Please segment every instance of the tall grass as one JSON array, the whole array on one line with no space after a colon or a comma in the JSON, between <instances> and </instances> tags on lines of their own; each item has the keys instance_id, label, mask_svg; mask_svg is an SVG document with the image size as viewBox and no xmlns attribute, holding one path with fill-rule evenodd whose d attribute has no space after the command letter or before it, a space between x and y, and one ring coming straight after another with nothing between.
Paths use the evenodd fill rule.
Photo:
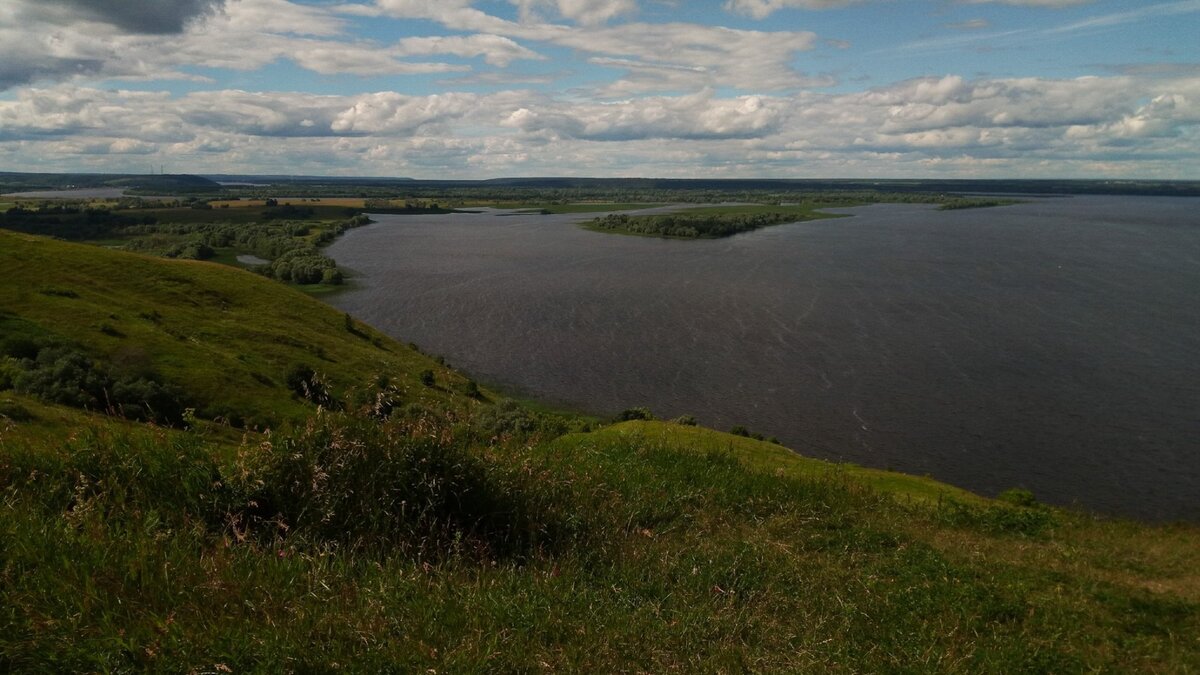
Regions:
<instances>
[{"instance_id":1,"label":"tall grass","mask_svg":"<svg viewBox=\"0 0 1200 675\"><path fill-rule=\"evenodd\" d=\"M808 476L748 468L738 452L619 434L577 434L555 441L479 441L477 431L433 415L384 422L345 413L323 413L293 428L249 438L236 452L224 452L196 433L113 425L82 431L60 445L7 443L0 450L0 671L356 671L806 671L1082 672L1095 670L1181 672L1200 666L1200 606L1195 595L1151 592L1136 582L1162 567L1143 550L1126 558L1119 548L1089 562L1091 542L1105 532L1053 520L1031 528L1000 513L1041 513L1004 506L902 503L839 472ZM1135 561L1144 571L1132 583L1113 573ZM1184 531L1177 552L1196 544Z\"/></svg>"}]
</instances>

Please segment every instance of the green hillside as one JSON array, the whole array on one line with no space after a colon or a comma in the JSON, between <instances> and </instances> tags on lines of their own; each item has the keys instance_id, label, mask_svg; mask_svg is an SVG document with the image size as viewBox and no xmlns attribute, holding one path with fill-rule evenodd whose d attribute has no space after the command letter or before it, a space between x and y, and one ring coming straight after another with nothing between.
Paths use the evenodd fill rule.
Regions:
<instances>
[{"instance_id":1,"label":"green hillside","mask_svg":"<svg viewBox=\"0 0 1200 675\"><path fill-rule=\"evenodd\" d=\"M1200 667L1200 531L1192 525L1156 526L1098 518L1044 506L1018 492L994 501L925 478L810 460L774 444L693 426L646 420L614 424L527 409L290 287L218 264L161 259L0 231L0 524L0 672L329 672L741 671L822 672L1195 672ZM172 400L195 411L163 416Z\"/></svg>"},{"instance_id":2,"label":"green hillside","mask_svg":"<svg viewBox=\"0 0 1200 675\"><path fill-rule=\"evenodd\" d=\"M311 367L335 392L370 388L383 375L406 401L438 408L459 408L476 402L462 395L467 379L359 322L351 321L325 304L254 274L207 262L173 261L0 231L0 263L8 280L0 286L0 328L7 339L22 335L36 341L72 344L109 369L151 373L187 391L186 402L203 419L225 419L237 426L270 427L286 419L302 418L313 406L293 395L285 380L295 366ZM435 387L422 386L416 376L426 368L435 372Z\"/></svg>"}]
</instances>

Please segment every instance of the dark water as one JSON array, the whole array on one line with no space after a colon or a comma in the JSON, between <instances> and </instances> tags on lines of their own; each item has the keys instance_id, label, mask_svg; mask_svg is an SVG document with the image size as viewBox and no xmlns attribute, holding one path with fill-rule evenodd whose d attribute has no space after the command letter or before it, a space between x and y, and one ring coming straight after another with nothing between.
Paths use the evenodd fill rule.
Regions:
<instances>
[{"instance_id":1,"label":"dark water","mask_svg":"<svg viewBox=\"0 0 1200 675\"><path fill-rule=\"evenodd\" d=\"M717 241L676 241L592 233L570 224L581 216L378 216L379 224L353 230L329 249L332 256L361 275L361 286L331 302L404 341L414 341L485 381L506 385L538 398L604 414L644 404L663 417L689 413L717 429L740 423L809 455L926 475L987 494L1022 485L1046 501L1153 519L1200 519L1200 199L1075 196L999 208L941 212L923 206L883 205L848 210L855 217L779 226Z\"/></svg>"}]
</instances>

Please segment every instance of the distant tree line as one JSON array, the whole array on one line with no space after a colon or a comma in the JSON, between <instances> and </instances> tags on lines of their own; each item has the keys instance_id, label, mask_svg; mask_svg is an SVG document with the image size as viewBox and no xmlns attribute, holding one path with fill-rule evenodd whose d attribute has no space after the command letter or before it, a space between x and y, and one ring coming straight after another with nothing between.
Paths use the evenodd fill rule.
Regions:
<instances>
[{"instance_id":1,"label":"distant tree line","mask_svg":"<svg viewBox=\"0 0 1200 675\"><path fill-rule=\"evenodd\" d=\"M804 216L793 213L761 213L757 214L707 214L703 215L673 214L642 216L632 216L624 214L612 214L590 221L589 226L597 229L645 235L685 238L720 238L772 225L802 220Z\"/></svg>"}]
</instances>

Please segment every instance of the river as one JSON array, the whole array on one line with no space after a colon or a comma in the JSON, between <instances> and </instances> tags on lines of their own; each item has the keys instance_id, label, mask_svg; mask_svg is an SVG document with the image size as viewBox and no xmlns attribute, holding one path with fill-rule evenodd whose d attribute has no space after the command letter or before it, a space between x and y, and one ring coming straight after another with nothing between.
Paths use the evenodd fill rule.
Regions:
<instances>
[{"instance_id":1,"label":"river","mask_svg":"<svg viewBox=\"0 0 1200 675\"><path fill-rule=\"evenodd\" d=\"M1042 199L1000 208L942 211L921 205L879 205L840 210L850 217L777 226L720 240L667 240L590 232L574 225L592 215L503 215L499 212L429 216L376 216L377 224L351 230L327 251L357 276L355 287L328 300L403 341L413 341L480 379L543 400L603 415L643 404L663 418L692 413L704 424L725 430L738 423L808 455L934 477L987 495L1021 485L1048 502L1155 520L1200 518L1200 199L1086 196Z\"/></svg>"}]
</instances>

